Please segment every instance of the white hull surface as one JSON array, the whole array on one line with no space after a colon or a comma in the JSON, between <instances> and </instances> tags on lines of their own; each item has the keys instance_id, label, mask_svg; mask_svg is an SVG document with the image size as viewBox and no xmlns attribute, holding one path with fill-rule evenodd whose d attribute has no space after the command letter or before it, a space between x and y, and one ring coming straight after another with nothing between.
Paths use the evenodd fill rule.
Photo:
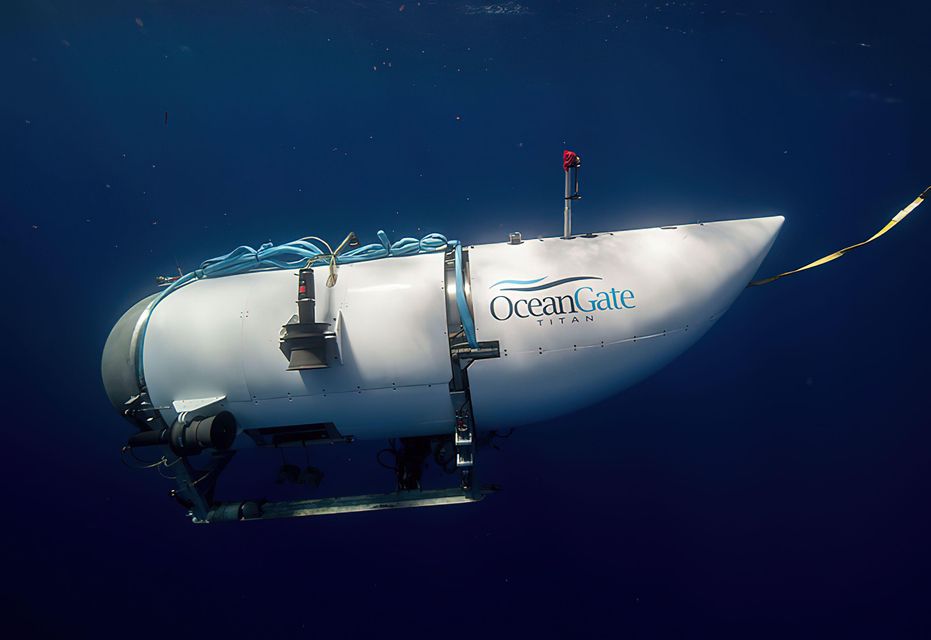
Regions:
<instances>
[{"instance_id":1,"label":"white hull surface","mask_svg":"<svg viewBox=\"0 0 931 640\"><path fill-rule=\"evenodd\" d=\"M295 312L297 272L288 270L257 272L192 282L165 297L152 312L145 335L142 370L150 399L169 425L186 404L217 397L220 408L233 413L240 432L292 425L332 423L343 437L376 438L452 433L456 418L450 387L452 367L448 326L455 285L448 280L443 252L341 265L336 286L326 288L327 268L316 268L316 320L331 326L326 368L290 372L279 339L282 326ZM752 278L782 225L783 217L762 218L607 233L567 240L553 238L467 247L466 286L479 343L497 342L499 357L473 361L467 372L475 423L482 430L526 424L562 415L606 398L647 377L688 348L722 315ZM114 329L104 353L106 379L108 358L125 349L126 331ZM112 402L125 402L117 385L107 383ZM254 445L252 438L237 437L235 447Z\"/></svg>"},{"instance_id":2,"label":"white hull surface","mask_svg":"<svg viewBox=\"0 0 931 640\"><path fill-rule=\"evenodd\" d=\"M443 252L341 265L337 285L326 288L327 268L315 269L317 320L331 322L337 335L329 352L329 368L288 372L288 359L279 348L280 327L295 313L296 281L295 271L266 271L198 281L171 293L157 306L149 322L144 345L144 373L153 405L168 406L180 398L225 397L223 408L233 412L241 429L332 422L343 435L364 438L432 434L452 431L453 413L448 386L451 368L446 328L446 296L444 290L444 259Z\"/></svg>"},{"instance_id":3,"label":"white hull surface","mask_svg":"<svg viewBox=\"0 0 931 640\"><path fill-rule=\"evenodd\" d=\"M611 396L649 376L693 345L728 308L753 277L769 250L785 218L772 217L607 233L588 238L532 240L519 245L484 245L470 249L472 299L478 340L500 340L501 359L476 361L468 370L476 419L494 428L520 425L565 414ZM575 314L558 313L560 300L553 306L551 298L571 295ZM597 277L533 291L512 291L507 289L531 289L569 277ZM536 285L495 285L504 279L533 280L546 277ZM514 300L514 313L504 321L494 318L508 316L509 303L498 296ZM517 302L537 298L542 304ZM561 298L563 312L570 302Z\"/></svg>"}]
</instances>

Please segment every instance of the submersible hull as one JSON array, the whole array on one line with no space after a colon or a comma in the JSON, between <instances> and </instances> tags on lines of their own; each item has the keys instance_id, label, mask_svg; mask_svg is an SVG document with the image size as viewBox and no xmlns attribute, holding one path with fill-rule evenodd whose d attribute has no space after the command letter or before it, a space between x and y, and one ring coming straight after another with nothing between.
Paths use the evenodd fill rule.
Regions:
<instances>
[{"instance_id":1,"label":"submersible hull","mask_svg":"<svg viewBox=\"0 0 931 640\"><path fill-rule=\"evenodd\" d=\"M233 448L268 444L291 427L316 424L319 438L383 438L453 433L462 402L456 398L462 355L468 363L467 390L475 423L480 430L522 425L566 414L604 399L649 376L693 344L721 316L750 281L775 239L783 220L782 216L462 247L463 260L454 264L448 251L339 265L337 283L328 288L326 268L314 270L315 322L322 327L318 364L291 370L282 327L295 313L296 270L263 271L195 281L166 296L150 313L152 298L140 302L121 318L108 339L103 356L103 377L111 402L122 410L144 391L161 420L170 425L189 411L232 413L239 428ZM460 348L471 323L479 349ZM141 349L137 349L143 325L146 337ZM457 294L468 307L464 318Z\"/></svg>"}]
</instances>

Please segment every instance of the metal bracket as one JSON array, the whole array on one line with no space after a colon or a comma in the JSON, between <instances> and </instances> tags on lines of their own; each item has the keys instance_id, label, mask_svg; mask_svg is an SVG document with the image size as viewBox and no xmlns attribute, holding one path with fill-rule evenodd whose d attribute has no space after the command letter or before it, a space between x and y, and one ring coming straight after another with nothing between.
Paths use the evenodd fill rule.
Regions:
<instances>
[{"instance_id":1,"label":"metal bracket","mask_svg":"<svg viewBox=\"0 0 931 640\"><path fill-rule=\"evenodd\" d=\"M447 293L447 332L449 339L452 378L449 387L455 411L454 445L456 466L459 472L461 490L468 495L479 495L481 490L477 488L475 466L475 453L477 448L476 429L472 409L467 369L475 360L500 357L500 350L498 341L489 341L470 344L465 334L457 298ZM445 266L445 280L447 292L456 291L468 274L468 253L464 251L460 261L456 259L455 251L447 251Z\"/></svg>"},{"instance_id":2,"label":"metal bracket","mask_svg":"<svg viewBox=\"0 0 931 640\"><path fill-rule=\"evenodd\" d=\"M336 333L329 329L329 324L316 321L315 287L313 269L309 267L304 267L298 271L298 296L296 302L299 311L281 328L279 337L280 341L280 349L289 359L288 371L325 368L329 366L327 342L336 341L338 352L339 348ZM331 278L335 278L335 273L331 272Z\"/></svg>"}]
</instances>

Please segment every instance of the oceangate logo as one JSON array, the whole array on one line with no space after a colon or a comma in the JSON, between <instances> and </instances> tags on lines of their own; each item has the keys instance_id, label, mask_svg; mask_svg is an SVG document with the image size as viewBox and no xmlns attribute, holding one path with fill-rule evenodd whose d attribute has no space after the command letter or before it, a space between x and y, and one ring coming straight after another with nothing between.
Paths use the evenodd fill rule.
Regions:
<instances>
[{"instance_id":1,"label":"oceangate logo","mask_svg":"<svg viewBox=\"0 0 931 640\"><path fill-rule=\"evenodd\" d=\"M525 280L507 279L498 281L488 288L502 292L490 300L490 313L496 320L505 321L513 317L524 318L535 318L541 326L547 319L550 324L554 324L554 315L562 325L566 323L566 316L570 316L568 323L580 323L579 315L583 315L586 322L593 322L596 313L608 311L616 311L636 308L634 291L627 289L618 290L614 286L607 290L595 284L578 286L570 293L526 297L518 295L513 296L503 292L526 293L539 292L582 281L600 281L604 279L600 276L581 275L561 278L547 282L548 277Z\"/></svg>"}]
</instances>

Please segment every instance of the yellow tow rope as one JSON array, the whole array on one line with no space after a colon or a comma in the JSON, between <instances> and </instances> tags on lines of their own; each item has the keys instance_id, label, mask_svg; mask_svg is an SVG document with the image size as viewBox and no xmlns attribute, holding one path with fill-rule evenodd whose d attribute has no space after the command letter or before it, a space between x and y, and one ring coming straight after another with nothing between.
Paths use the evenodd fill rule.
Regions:
<instances>
[{"instance_id":1,"label":"yellow tow rope","mask_svg":"<svg viewBox=\"0 0 931 640\"><path fill-rule=\"evenodd\" d=\"M837 259L849 252L866 245L885 234L922 203L926 199L931 197L931 187L929 187L906 207L898 213L881 229L868 239L853 245L846 247L803 266L774 276L750 282L748 286L759 286L768 284L784 277L817 267Z\"/></svg>"}]
</instances>

